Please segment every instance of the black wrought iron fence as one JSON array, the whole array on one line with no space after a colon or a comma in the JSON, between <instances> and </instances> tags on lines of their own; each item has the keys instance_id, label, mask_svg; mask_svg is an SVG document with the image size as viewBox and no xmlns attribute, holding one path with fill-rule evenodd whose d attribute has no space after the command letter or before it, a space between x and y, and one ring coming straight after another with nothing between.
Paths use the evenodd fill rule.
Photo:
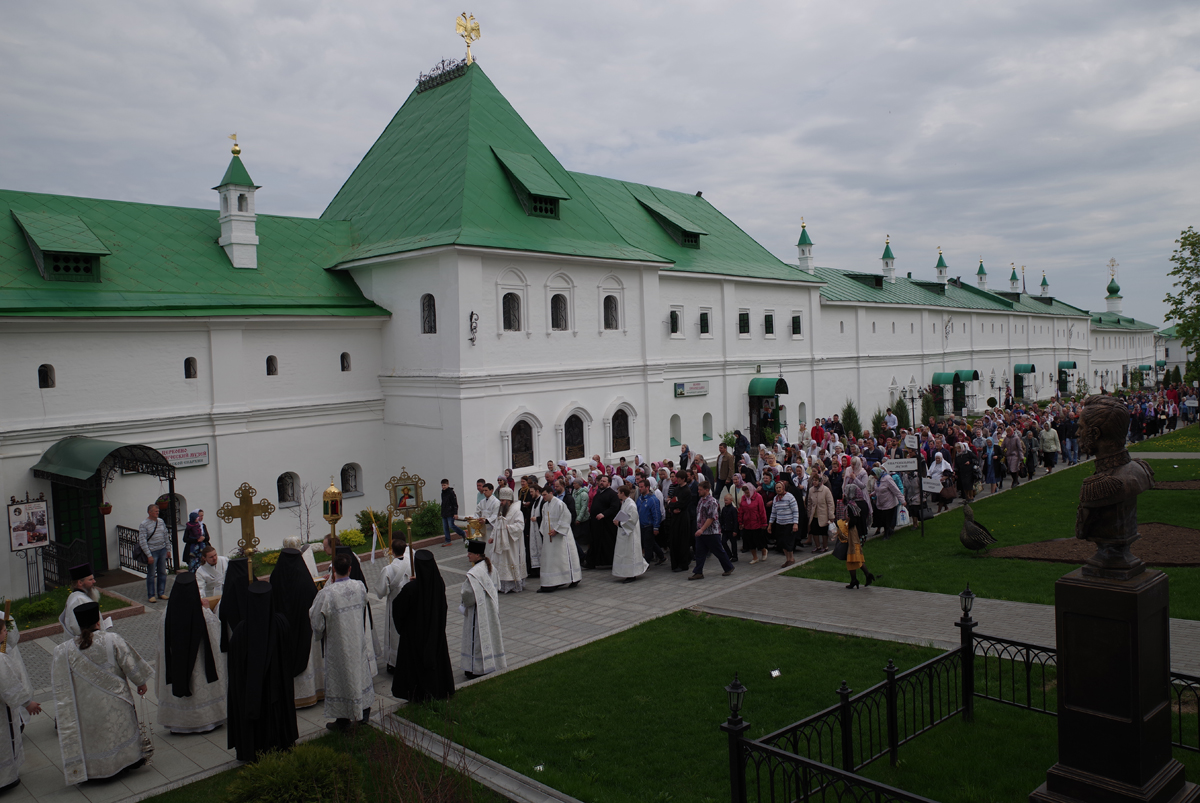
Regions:
<instances>
[{"instance_id":1,"label":"black wrought iron fence","mask_svg":"<svg viewBox=\"0 0 1200 803\"><path fill-rule=\"evenodd\" d=\"M845 801L860 803L934 803L930 799L895 788L756 741L744 740L743 744L747 789L753 789L753 794L741 797L738 803L791 803L796 800L811 803L831 803Z\"/></svg>"},{"instance_id":2,"label":"black wrought iron fence","mask_svg":"<svg viewBox=\"0 0 1200 803\"><path fill-rule=\"evenodd\" d=\"M1171 675L1172 693L1172 741L1174 746L1200 753L1200 715L1197 710L1200 699L1200 677L1193 676L1172 671Z\"/></svg>"},{"instance_id":3,"label":"black wrought iron fence","mask_svg":"<svg viewBox=\"0 0 1200 803\"><path fill-rule=\"evenodd\" d=\"M69 544L65 544L52 540L47 542L42 552L42 564L44 584L47 590L57 587L70 584L70 567L79 565L88 561L88 545L85 539L79 539Z\"/></svg>"},{"instance_id":4,"label":"black wrought iron fence","mask_svg":"<svg viewBox=\"0 0 1200 803\"><path fill-rule=\"evenodd\" d=\"M976 667L974 696L1009 705L1057 716L1056 681L1056 649L982 634L974 634L973 639Z\"/></svg>"},{"instance_id":5,"label":"black wrought iron fence","mask_svg":"<svg viewBox=\"0 0 1200 803\"><path fill-rule=\"evenodd\" d=\"M119 556L120 566L124 569L129 569L145 575L148 570L148 565L145 561L145 557L139 545L139 531L133 528L117 525L116 529L118 538ZM167 550L167 573L172 574L176 570L172 550Z\"/></svg>"}]
</instances>

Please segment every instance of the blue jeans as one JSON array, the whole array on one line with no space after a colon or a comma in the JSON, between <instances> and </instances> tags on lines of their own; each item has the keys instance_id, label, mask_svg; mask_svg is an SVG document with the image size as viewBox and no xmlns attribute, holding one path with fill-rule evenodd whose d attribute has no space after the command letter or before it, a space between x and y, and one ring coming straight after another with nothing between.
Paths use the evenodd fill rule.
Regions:
<instances>
[{"instance_id":1,"label":"blue jeans","mask_svg":"<svg viewBox=\"0 0 1200 803\"><path fill-rule=\"evenodd\" d=\"M1078 442L1077 438L1066 438L1065 441L1067 461L1073 465L1077 463L1079 459L1078 450Z\"/></svg>"},{"instance_id":2,"label":"blue jeans","mask_svg":"<svg viewBox=\"0 0 1200 803\"><path fill-rule=\"evenodd\" d=\"M169 547L165 547L152 552L154 563L148 564L146 578L148 598L165 595L167 580L167 558ZM155 580L157 576L157 591Z\"/></svg>"},{"instance_id":3,"label":"blue jeans","mask_svg":"<svg viewBox=\"0 0 1200 803\"><path fill-rule=\"evenodd\" d=\"M442 516L445 539L445 543L450 543L452 539L451 531L455 532L461 537L465 539L465 532L454 524L454 516Z\"/></svg>"},{"instance_id":4,"label":"blue jeans","mask_svg":"<svg viewBox=\"0 0 1200 803\"><path fill-rule=\"evenodd\" d=\"M694 574L702 575L705 562L710 553L716 556L724 571L732 571L734 567L721 542L721 534L715 533L695 537L695 563Z\"/></svg>"}]
</instances>

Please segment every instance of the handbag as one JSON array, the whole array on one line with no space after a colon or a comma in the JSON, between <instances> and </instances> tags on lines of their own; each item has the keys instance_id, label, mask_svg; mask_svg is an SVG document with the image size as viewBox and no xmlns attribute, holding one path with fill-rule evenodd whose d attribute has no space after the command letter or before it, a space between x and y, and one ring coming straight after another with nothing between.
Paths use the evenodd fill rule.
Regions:
<instances>
[{"instance_id":1,"label":"handbag","mask_svg":"<svg viewBox=\"0 0 1200 803\"><path fill-rule=\"evenodd\" d=\"M907 507L903 505L900 505L898 510L896 523L898 527L904 527L911 526L912 522L911 515Z\"/></svg>"},{"instance_id":2,"label":"handbag","mask_svg":"<svg viewBox=\"0 0 1200 803\"><path fill-rule=\"evenodd\" d=\"M1019 467L1018 476L1022 479L1026 478L1028 474L1026 463L1022 462Z\"/></svg>"},{"instance_id":3,"label":"handbag","mask_svg":"<svg viewBox=\"0 0 1200 803\"><path fill-rule=\"evenodd\" d=\"M838 540L833 547L832 554L835 559L842 560L846 559L848 552L848 542L845 542Z\"/></svg>"}]
</instances>

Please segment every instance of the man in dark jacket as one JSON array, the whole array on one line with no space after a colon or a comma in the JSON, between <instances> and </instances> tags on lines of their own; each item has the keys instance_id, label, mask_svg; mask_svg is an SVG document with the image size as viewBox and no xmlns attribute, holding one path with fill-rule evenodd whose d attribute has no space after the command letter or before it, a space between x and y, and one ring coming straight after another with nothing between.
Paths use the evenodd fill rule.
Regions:
<instances>
[{"instance_id":1,"label":"man in dark jacket","mask_svg":"<svg viewBox=\"0 0 1200 803\"><path fill-rule=\"evenodd\" d=\"M466 536L463 530L456 525L454 520L458 512L458 502L455 490L451 487L448 479L441 479L441 510L445 539L444 545L452 542L452 531L456 533L465 541Z\"/></svg>"},{"instance_id":2,"label":"man in dark jacket","mask_svg":"<svg viewBox=\"0 0 1200 803\"><path fill-rule=\"evenodd\" d=\"M616 537L616 526L614 519L620 509L620 503L617 493L611 489L608 476L601 476L598 481L598 490L592 500L589 510L589 518L591 526L591 542L587 555L585 566L590 569L611 567L614 553Z\"/></svg>"}]
</instances>

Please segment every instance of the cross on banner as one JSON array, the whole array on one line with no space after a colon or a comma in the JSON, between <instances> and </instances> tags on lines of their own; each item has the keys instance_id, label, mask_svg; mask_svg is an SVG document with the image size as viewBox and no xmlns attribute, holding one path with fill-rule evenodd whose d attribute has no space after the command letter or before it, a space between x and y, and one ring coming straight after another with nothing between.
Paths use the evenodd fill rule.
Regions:
<instances>
[{"instance_id":1,"label":"cross on banner","mask_svg":"<svg viewBox=\"0 0 1200 803\"><path fill-rule=\"evenodd\" d=\"M274 505L265 499L255 503L253 499L257 491L247 483L243 483L233 494L240 500L240 504L236 505L226 502L216 511L216 515L228 524L238 519L240 523L240 536L238 544L243 554L250 558L259 543L254 530L254 518L259 517L266 521L276 509Z\"/></svg>"}]
</instances>

